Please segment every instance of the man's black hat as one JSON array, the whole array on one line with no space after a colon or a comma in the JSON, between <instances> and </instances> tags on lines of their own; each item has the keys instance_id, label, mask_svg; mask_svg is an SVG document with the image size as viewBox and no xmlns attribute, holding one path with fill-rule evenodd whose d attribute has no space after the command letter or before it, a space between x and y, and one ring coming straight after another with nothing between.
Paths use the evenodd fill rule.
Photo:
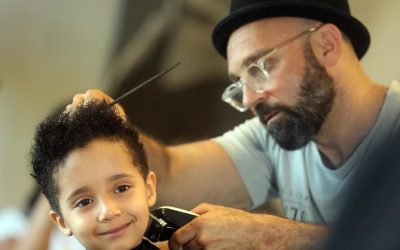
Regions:
<instances>
[{"instance_id":1,"label":"man's black hat","mask_svg":"<svg viewBox=\"0 0 400 250\"><path fill-rule=\"evenodd\" d=\"M350 38L358 58L362 58L368 49L370 42L370 36L366 27L358 20L351 15L350 9L347 0L232 0L231 5L230 14L222 20L214 29L212 36L214 46L221 55L226 58L226 50L228 41L231 34L238 28L245 24L262 18L287 16L292 17L298 17L316 20L326 23L333 23Z\"/></svg>"}]
</instances>

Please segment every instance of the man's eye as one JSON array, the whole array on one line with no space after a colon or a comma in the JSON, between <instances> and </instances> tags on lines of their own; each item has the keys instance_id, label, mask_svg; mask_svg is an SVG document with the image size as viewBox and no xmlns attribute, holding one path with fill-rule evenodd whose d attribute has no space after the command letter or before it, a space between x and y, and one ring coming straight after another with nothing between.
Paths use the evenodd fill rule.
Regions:
<instances>
[{"instance_id":1,"label":"man's eye","mask_svg":"<svg viewBox=\"0 0 400 250\"><path fill-rule=\"evenodd\" d=\"M116 190L116 193L121 193L126 191L131 188L129 187L131 186L125 185L120 185L122 186L118 186Z\"/></svg>"},{"instance_id":2,"label":"man's eye","mask_svg":"<svg viewBox=\"0 0 400 250\"><path fill-rule=\"evenodd\" d=\"M83 207L88 205L92 203L93 201L90 199L83 199L81 200L77 203L75 207Z\"/></svg>"},{"instance_id":3,"label":"man's eye","mask_svg":"<svg viewBox=\"0 0 400 250\"><path fill-rule=\"evenodd\" d=\"M273 68L273 64L274 64L272 60L273 59L266 59L263 63L262 61L262 65L265 70L269 73Z\"/></svg>"},{"instance_id":4,"label":"man's eye","mask_svg":"<svg viewBox=\"0 0 400 250\"><path fill-rule=\"evenodd\" d=\"M254 65L255 66L250 66L248 69L248 75L253 79L258 80L256 81L261 81L265 79L265 74L259 67Z\"/></svg>"}]
</instances>

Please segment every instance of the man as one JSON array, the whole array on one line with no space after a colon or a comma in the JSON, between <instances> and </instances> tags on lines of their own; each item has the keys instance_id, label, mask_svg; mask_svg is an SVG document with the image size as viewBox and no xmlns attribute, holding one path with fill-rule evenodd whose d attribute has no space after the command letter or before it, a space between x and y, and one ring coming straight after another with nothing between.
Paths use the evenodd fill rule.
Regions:
<instances>
[{"instance_id":1,"label":"man","mask_svg":"<svg viewBox=\"0 0 400 250\"><path fill-rule=\"evenodd\" d=\"M321 247L324 242L330 224L334 223L344 198L346 187L353 177L354 170L361 168L361 159L373 150L372 145L397 128L398 120L399 85L394 81L390 87L374 83L362 69L359 61L368 49L370 39L367 29L356 19L352 17L346 0L290 0L286 1L270 0L233 0L230 14L218 24L213 33L214 45L220 54L227 58L229 74L233 82L225 91L222 98L240 111L250 109L257 117L244 123L233 130L216 139L169 147L164 146L146 136L142 137L150 159L150 165L160 178L159 186L160 202L189 208L200 202L217 203L222 206L201 204L193 209L200 216L176 232L169 243L173 250L182 246L192 249L310 249ZM272 197L280 197L286 218L281 218L265 214L256 214L224 206L248 209L256 207ZM83 94L78 94L66 109L70 110L95 98L111 99L97 90L91 90Z\"/></svg>"}]
</instances>

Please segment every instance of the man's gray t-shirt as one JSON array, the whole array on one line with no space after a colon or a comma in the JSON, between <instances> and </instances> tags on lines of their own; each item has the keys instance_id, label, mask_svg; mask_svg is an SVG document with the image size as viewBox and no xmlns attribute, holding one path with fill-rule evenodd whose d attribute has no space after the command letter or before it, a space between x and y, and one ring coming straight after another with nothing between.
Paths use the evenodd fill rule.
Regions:
<instances>
[{"instance_id":1,"label":"man's gray t-shirt","mask_svg":"<svg viewBox=\"0 0 400 250\"><path fill-rule=\"evenodd\" d=\"M373 150L371 145L376 145L379 140L400 128L400 84L394 80L390 85L382 108L378 118L370 132L358 146L347 161L339 168L334 170L325 167L315 143L311 142L301 149L290 151L282 149L265 129L257 117L249 120L214 140L223 146L233 160L252 199L253 207L259 206L270 198L279 197L286 217L294 220L312 223L326 224L334 222L343 202L346 188L356 169L362 168L362 161Z\"/></svg>"}]
</instances>

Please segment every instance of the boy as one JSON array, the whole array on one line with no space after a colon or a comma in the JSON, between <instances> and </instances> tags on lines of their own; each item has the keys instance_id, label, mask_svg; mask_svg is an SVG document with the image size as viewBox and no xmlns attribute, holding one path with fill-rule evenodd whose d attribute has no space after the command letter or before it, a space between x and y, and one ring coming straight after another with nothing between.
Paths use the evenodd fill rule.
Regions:
<instances>
[{"instance_id":1,"label":"boy","mask_svg":"<svg viewBox=\"0 0 400 250\"><path fill-rule=\"evenodd\" d=\"M51 206L50 216L65 235L74 235L88 250L101 249L159 249L143 238L149 219L149 208L156 203L156 178L154 173L148 170L147 159L143 146L139 141L137 131L119 117L115 108L104 102L89 102L72 113L67 113L52 115L42 122L37 128L31 152L32 158L32 175L41 187Z\"/></svg>"}]
</instances>

